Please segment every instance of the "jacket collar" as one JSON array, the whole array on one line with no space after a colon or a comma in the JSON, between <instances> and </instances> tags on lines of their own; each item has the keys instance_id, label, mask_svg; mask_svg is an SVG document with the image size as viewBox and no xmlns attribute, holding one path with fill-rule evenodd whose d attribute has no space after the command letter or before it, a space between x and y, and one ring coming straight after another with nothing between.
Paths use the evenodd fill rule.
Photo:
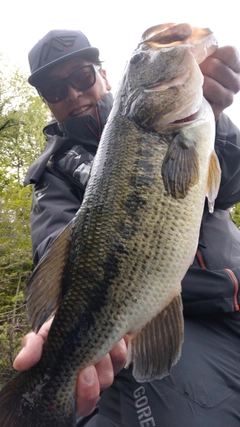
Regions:
<instances>
[{"instance_id":1,"label":"jacket collar","mask_svg":"<svg viewBox=\"0 0 240 427\"><path fill-rule=\"evenodd\" d=\"M89 115L74 118L60 124L53 120L43 129L43 131L47 138L46 146L39 156L28 169L24 182L25 186L29 184L34 184L38 182L51 156L60 151L64 151L70 149L73 143L81 144L87 149L95 152L97 149L102 131L112 107L113 99L112 94L108 93L97 105L99 121L97 121L93 116Z\"/></svg>"}]
</instances>

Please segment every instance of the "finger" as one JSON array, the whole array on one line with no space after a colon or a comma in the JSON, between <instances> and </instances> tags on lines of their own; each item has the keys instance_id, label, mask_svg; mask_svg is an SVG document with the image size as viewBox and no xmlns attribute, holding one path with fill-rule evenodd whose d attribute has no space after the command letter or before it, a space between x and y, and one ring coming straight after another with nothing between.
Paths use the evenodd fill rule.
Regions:
<instances>
[{"instance_id":1,"label":"finger","mask_svg":"<svg viewBox=\"0 0 240 427\"><path fill-rule=\"evenodd\" d=\"M218 59L225 64L235 72L238 73L240 72L240 54L237 48L233 46L223 46L216 50L211 56L212 57Z\"/></svg>"},{"instance_id":2,"label":"finger","mask_svg":"<svg viewBox=\"0 0 240 427\"><path fill-rule=\"evenodd\" d=\"M43 339L41 335L37 335L33 331L25 336L22 342L23 347L15 359L13 365L14 368L19 371L23 371L28 369L39 361L42 353Z\"/></svg>"},{"instance_id":3,"label":"finger","mask_svg":"<svg viewBox=\"0 0 240 427\"><path fill-rule=\"evenodd\" d=\"M204 76L204 81L208 77L213 79L224 87L230 90L236 94L240 89L240 75L235 72L225 64L218 59L212 57L208 57L201 65L200 63L200 68Z\"/></svg>"},{"instance_id":4,"label":"finger","mask_svg":"<svg viewBox=\"0 0 240 427\"><path fill-rule=\"evenodd\" d=\"M28 333L22 340L22 348L17 356L14 361L13 366L16 370L21 371L28 369L39 361L41 357L43 344L46 339L51 325L54 318L51 318L42 326L37 334L33 332Z\"/></svg>"},{"instance_id":5,"label":"finger","mask_svg":"<svg viewBox=\"0 0 240 427\"><path fill-rule=\"evenodd\" d=\"M37 334L41 336L43 339L43 341L45 341L49 332L51 325L53 321L54 317L51 318L43 324L41 328L40 329Z\"/></svg>"},{"instance_id":6,"label":"finger","mask_svg":"<svg viewBox=\"0 0 240 427\"><path fill-rule=\"evenodd\" d=\"M86 416L92 413L98 401L100 392L100 387L97 372L94 366L91 365L82 370L78 376L76 389L76 406L77 414L81 416Z\"/></svg>"},{"instance_id":7,"label":"finger","mask_svg":"<svg viewBox=\"0 0 240 427\"><path fill-rule=\"evenodd\" d=\"M104 390L111 385L114 379L114 375L122 369L126 362L127 348L127 335L124 339L120 340L110 352L110 353L105 356L94 366L90 366L81 371L78 377L77 384L77 390L76 405L78 414L82 416L87 416L94 410L99 398L100 390Z\"/></svg>"},{"instance_id":8,"label":"finger","mask_svg":"<svg viewBox=\"0 0 240 427\"><path fill-rule=\"evenodd\" d=\"M110 355L112 363L114 375L115 375L124 367L126 363L127 353L127 346L126 341L125 339L121 339L110 352Z\"/></svg>"},{"instance_id":9,"label":"finger","mask_svg":"<svg viewBox=\"0 0 240 427\"><path fill-rule=\"evenodd\" d=\"M204 83L203 86L203 94L210 104L213 110L216 120L218 119L222 111L233 103L234 97L234 96L233 92L224 87L219 83L215 80L209 77L205 77Z\"/></svg>"},{"instance_id":10,"label":"finger","mask_svg":"<svg viewBox=\"0 0 240 427\"><path fill-rule=\"evenodd\" d=\"M100 387L101 391L107 388L112 384L114 377L114 371L110 354L108 354L102 358L98 363L96 363L95 367L98 377Z\"/></svg>"},{"instance_id":11,"label":"finger","mask_svg":"<svg viewBox=\"0 0 240 427\"><path fill-rule=\"evenodd\" d=\"M126 362L127 352L127 347L126 343L124 339L123 339L118 342L110 352L98 362L95 366L98 376L101 391L105 389L111 385L114 379L114 375L116 375L124 366Z\"/></svg>"}]
</instances>

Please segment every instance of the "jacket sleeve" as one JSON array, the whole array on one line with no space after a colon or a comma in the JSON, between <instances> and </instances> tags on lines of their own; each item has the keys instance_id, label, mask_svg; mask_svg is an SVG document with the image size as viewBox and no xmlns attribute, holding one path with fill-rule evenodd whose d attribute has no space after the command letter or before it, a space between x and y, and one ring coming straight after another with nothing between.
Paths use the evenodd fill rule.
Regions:
<instances>
[{"instance_id":1,"label":"jacket sleeve","mask_svg":"<svg viewBox=\"0 0 240 427\"><path fill-rule=\"evenodd\" d=\"M211 214L205 210L202 221L199 240L198 250L193 264L189 269L182 282L182 295L185 315L191 315L212 314L218 312L228 312L239 311L240 255L240 230L230 221L227 209L240 201L240 134L239 130L230 120L225 114L222 114L217 124L215 147L220 163L222 172L220 190L217 198L215 202L215 212Z\"/></svg>"},{"instance_id":2,"label":"jacket sleeve","mask_svg":"<svg viewBox=\"0 0 240 427\"><path fill-rule=\"evenodd\" d=\"M53 241L63 229L72 219L80 207L83 197L83 190L72 185L69 181L61 179L61 175L52 174L47 166L40 180L34 187L33 191L31 217L31 232L33 259L35 264L37 264L48 248Z\"/></svg>"},{"instance_id":3,"label":"jacket sleeve","mask_svg":"<svg viewBox=\"0 0 240 427\"><path fill-rule=\"evenodd\" d=\"M182 296L185 315L192 315L213 314L223 312L227 313L237 311L239 311L239 294L240 272L240 266L233 269L227 269L215 270L205 269L195 266L191 266L182 282Z\"/></svg>"},{"instance_id":4,"label":"jacket sleeve","mask_svg":"<svg viewBox=\"0 0 240 427\"><path fill-rule=\"evenodd\" d=\"M239 295L240 271L240 231L230 219L229 212L225 210L216 209L211 215L206 209L202 219L198 248L193 264L189 269L182 282L182 295L185 314L195 315L206 314L212 314L218 312L228 312L239 311L240 300Z\"/></svg>"},{"instance_id":5,"label":"jacket sleeve","mask_svg":"<svg viewBox=\"0 0 240 427\"><path fill-rule=\"evenodd\" d=\"M222 113L216 125L215 149L220 163L222 173L221 176L221 183L218 195L215 204L215 208L227 209L240 201L240 130L231 121L226 115Z\"/></svg>"}]
</instances>

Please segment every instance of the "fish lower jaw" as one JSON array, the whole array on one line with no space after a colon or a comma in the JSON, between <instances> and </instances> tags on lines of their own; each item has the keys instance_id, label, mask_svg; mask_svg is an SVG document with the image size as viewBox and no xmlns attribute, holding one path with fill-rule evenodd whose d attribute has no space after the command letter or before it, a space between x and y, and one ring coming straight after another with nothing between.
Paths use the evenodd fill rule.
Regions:
<instances>
[{"instance_id":1,"label":"fish lower jaw","mask_svg":"<svg viewBox=\"0 0 240 427\"><path fill-rule=\"evenodd\" d=\"M161 131L165 129L167 127L177 125L183 125L183 126L195 121L199 118L200 109L199 109L194 112L190 112L185 115L181 114L177 114L176 112L172 112L161 117L160 120L155 123L154 128L157 131Z\"/></svg>"},{"instance_id":2,"label":"fish lower jaw","mask_svg":"<svg viewBox=\"0 0 240 427\"><path fill-rule=\"evenodd\" d=\"M170 124L181 123L185 123L196 120L198 116L198 110L197 112L190 115L181 119L178 119L174 121L169 123Z\"/></svg>"}]
</instances>

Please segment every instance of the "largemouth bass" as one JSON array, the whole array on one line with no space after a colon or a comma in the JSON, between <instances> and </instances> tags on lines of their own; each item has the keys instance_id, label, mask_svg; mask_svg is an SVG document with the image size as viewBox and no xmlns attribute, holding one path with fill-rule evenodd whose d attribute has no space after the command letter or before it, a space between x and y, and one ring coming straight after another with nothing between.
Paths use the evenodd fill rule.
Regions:
<instances>
[{"instance_id":1,"label":"largemouth bass","mask_svg":"<svg viewBox=\"0 0 240 427\"><path fill-rule=\"evenodd\" d=\"M40 362L28 371L17 374L0 392L0 427L74 426L75 422L74 393L78 371L100 360L125 334L129 334L128 365L133 364L133 374L139 382L165 377L180 357L183 338L183 321L181 297L181 282L194 257L197 245L202 214L206 195L212 212L220 181L220 169L214 149L215 125L211 108L203 97L202 88L203 78L198 64L218 47L211 30L194 28L187 24L168 24L154 27L146 31L127 64L116 94L114 104L99 145L82 205L73 220L58 237L35 270L28 284L26 296L28 312L33 329L37 331L52 313L56 312Z\"/></svg>"}]
</instances>

